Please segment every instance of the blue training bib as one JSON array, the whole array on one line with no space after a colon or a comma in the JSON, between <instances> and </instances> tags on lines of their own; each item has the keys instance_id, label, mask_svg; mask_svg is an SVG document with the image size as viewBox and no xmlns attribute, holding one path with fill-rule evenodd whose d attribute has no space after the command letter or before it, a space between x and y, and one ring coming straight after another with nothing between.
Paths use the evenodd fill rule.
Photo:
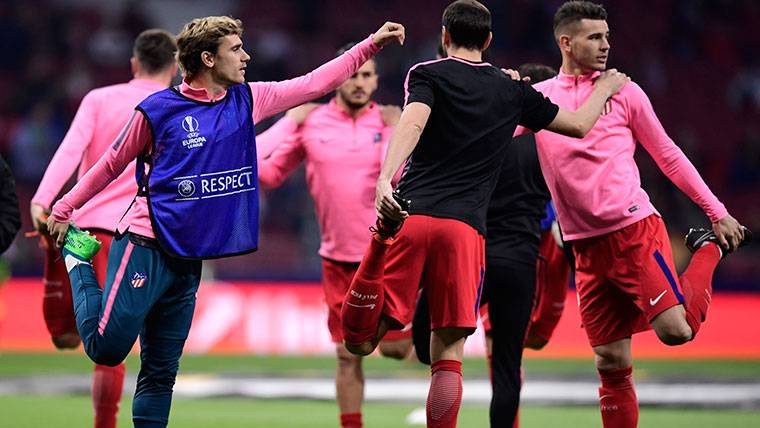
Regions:
<instances>
[{"instance_id":1,"label":"blue training bib","mask_svg":"<svg viewBox=\"0 0 760 428\"><path fill-rule=\"evenodd\" d=\"M257 250L259 206L255 135L252 113L252 95L247 83L229 87L224 98L217 102L200 102L185 97L175 88L170 88L151 95L139 104L137 109L145 115L151 127L153 142L151 153L138 159L137 166L138 187L147 198L152 227L160 246L171 256L195 259L217 258L247 253ZM146 176L144 166L145 162L150 168Z\"/></svg>"}]
</instances>

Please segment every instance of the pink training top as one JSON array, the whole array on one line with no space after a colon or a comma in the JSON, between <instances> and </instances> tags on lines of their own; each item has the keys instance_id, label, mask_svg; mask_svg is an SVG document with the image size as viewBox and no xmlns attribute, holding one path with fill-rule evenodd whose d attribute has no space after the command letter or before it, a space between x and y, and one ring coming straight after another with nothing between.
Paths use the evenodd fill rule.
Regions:
<instances>
[{"instance_id":1,"label":"pink training top","mask_svg":"<svg viewBox=\"0 0 760 428\"><path fill-rule=\"evenodd\" d=\"M358 68L380 50L370 36L345 53L305 75L293 79L277 82L248 82L253 95L253 123L323 95L334 89L356 72ZM54 206L51 214L56 221L64 222L69 220L74 210L80 208L114 180L139 154L149 149L152 139L148 123L144 116L135 111L126 127L126 132L120 134L111 147L84 176L71 191L62 197ZM128 229L133 233L153 238L155 236L152 229L145 197L137 197L135 202L119 224L117 230L122 233ZM199 101L217 101L226 95L226 90L213 100L204 88L194 88L184 81L180 86L180 90L183 95Z\"/></svg>"},{"instance_id":2,"label":"pink training top","mask_svg":"<svg viewBox=\"0 0 760 428\"><path fill-rule=\"evenodd\" d=\"M540 164L557 211L558 218L566 240L575 240L606 234L623 228L657 212L646 193L641 187L640 176L634 157L637 140L645 148L668 178L703 209L713 223L729 214L724 206L709 189L694 167L681 150L668 136L659 121L647 96L637 84L630 82L607 102L603 113L587 136L582 139L567 137L545 130L537 133L536 138ZM535 88L561 107L570 111L576 111L592 93L594 79L601 73L576 77L561 72L557 77L535 84Z\"/></svg>"},{"instance_id":3,"label":"pink training top","mask_svg":"<svg viewBox=\"0 0 760 428\"><path fill-rule=\"evenodd\" d=\"M73 173L79 167L77 177L78 181L92 167L118 136L134 111L134 107L151 94L165 88L164 84L148 79L134 79L129 82L95 89L89 92L83 99L67 133L51 161L31 202L49 208L54 200ZM80 227L101 229L114 232L119 220L125 213L137 190L135 175L135 163L130 161L124 172L107 185L103 190L88 201L70 218Z\"/></svg>"},{"instance_id":4,"label":"pink training top","mask_svg":"<svg viewBox=\"0 0 760 428\"><path fill-rule=\"evenodd\" d=\"M301 162L305 160L307 185L314 202L321 233L321 242L319 253L322 257L341 262L360 262L365 251L370 235L368 228L375 220L375 186L393 128L386 126L381 116L380 108L374 103L355 120L332 99L329 103L316 108L308 116L300 128L292 118L285 117L257 138L257 145L266 147L280 143L269 157L259 163L259 181L262 187L278 187Z\"/></svg>"}]
</instances>

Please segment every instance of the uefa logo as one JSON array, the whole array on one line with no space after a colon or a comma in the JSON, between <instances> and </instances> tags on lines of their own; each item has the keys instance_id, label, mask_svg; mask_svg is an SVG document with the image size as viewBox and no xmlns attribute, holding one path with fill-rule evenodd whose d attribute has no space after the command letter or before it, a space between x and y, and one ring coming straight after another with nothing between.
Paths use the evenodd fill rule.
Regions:
<instances>
[{"instance_id":1,"label":"uefa logo","mask_svg":"<svg viewBox=\"0 0 760 428\"><path fill-rule=\"evenodd\" d=\"M199 125L198 120L191 116L186 116L182 121L182 128L188 133L192 133L197 132L199 128Z\"/></svg>"},{"instance_id":2,"label":"uefa logo","mask_svg":"<svg viewBox=\"0 0 760 428\"><path fill-rule=\"evenodd\" d=\"M189 180L184 180L179 183L178 188L178 192L180 196L184 197L188 197L192 196L195 192L195 186L193 182Z\"/></svg>"}]
</instances>

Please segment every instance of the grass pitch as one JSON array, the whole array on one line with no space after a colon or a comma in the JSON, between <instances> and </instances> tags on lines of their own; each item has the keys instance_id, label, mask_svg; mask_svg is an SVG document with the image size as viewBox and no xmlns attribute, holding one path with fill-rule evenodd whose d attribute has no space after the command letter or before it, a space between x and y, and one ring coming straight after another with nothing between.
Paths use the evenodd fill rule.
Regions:
<instances>
[{"instance_id":1,"label":"grass pitch","mask_svg":"<svg viewBox=\"0 0 760 428\"><path fill-rule=\"evenodd\" d=\"M334 428L338 426L337 408L333 402L315 401L252 400L233 398L219 399L175 399L172 408L169 427L188 428L234 428L251 427L274 428ZM59 428L79 428L91 426L92 422L91 402L87 396L0 396L0 413L4 426L18 428L54 427ZM641 411L639 427L699 428L760 427L760 413L747 411L685 410L671 410L646 408ZM574 428L601 427L598 409L589 407L558 407L522 406L521 411L521 428L555 427ZM365 428L406 427L405 418L417 405L367 403L364 408ZM463 406L459 415L459 427L488 427L488 408L479 406ZM131 400L125 396L119 418L119 427L131 427L130 409Z\"/></svg>"},{"instance_id":2,"label":"grass pitch","mask_svg":"<svg viewBox=\"0 0 760 428\"><path fill-rule=\"evenodd\" d=\"M254 427L279 428L338 427L337 406L331 401L289 400L262 400L239 398L217 398L201 399L175 398L168 426L185 428L208 427L221 428ZM34 427L77 428L92 426L92 409L90 398L85 395L0 395L0 426L18 428ZM218 356L186 355L181 362L180 373L242 374L302 377L331 377L336 361L331 357L310 357ZM700 379L718 381L757 381L760 377L760 361L701 361L643 360L636 363L636 380L665 379ZM760 427L760 412L756 410L728 410L668 409L646 407L641 410L640 427L697 428ZM79 351L71 352L35 354L0 354L0 383L10 378L45 375L84 374L92 372L92 363ZM521 411L521 428L542 427L584 428L602 426L596 407L564 407L522 406ZM526 377L590 378L596 376L592 361L530 359L525 362ZM425 405L422 397L419 403L397 404L371 402L364 405L365 428L407 427L406 417L414 409ZM367 376L384 377L429 377L428 367L412 362L399 362L378 358L367 358L365 365ZM488 407L467 405L460 410L459 427L488 427ZM488 373L485 362L479 359L469 359L464 362L465 377L486 377ZM124 396L119 421L119 427L131 427L131 397ZM139 366L139 358L132 354L127 361L128 376L135 377Z\"/></svg>"}]
</instances>

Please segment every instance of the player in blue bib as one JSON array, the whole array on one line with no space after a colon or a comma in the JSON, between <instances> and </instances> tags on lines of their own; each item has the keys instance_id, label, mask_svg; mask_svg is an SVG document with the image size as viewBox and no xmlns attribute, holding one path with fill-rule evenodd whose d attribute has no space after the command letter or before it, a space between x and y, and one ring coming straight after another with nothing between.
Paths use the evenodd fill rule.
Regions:
<instances>
[{"instance_id":1,"label":"player in blue bib","mask_svg":"<svg viewBox=\"0 0 760 428\"><path fill-rule=\"evenodd\" d=\"M190 328L201 271L201 259L229 256L254 251L258 244L258 199L254 123L330 92L347 79L386 44L394 40L404 42L404 27L390 22L349 51L304 76L280 82L245 82L245 70L250 57L241 47L242 22L228 17L209 17L191 20L177 37L178 57L184 78L181 85L156 93L141 102L120 136L92 169L54 206L47 226L62 252L71 281L77 327L87 355L98 364L115 365L123 361L140 334L141 366L133 403L133 426L140 428L166 427L179 360ZM106 284L101 291L89 262L100 246L91 236L69 225L70 214L99 192L122 172L132 160L137 159L138 194L117 228L119 234L110 247Z\"/></svg>"}]
</instances>

